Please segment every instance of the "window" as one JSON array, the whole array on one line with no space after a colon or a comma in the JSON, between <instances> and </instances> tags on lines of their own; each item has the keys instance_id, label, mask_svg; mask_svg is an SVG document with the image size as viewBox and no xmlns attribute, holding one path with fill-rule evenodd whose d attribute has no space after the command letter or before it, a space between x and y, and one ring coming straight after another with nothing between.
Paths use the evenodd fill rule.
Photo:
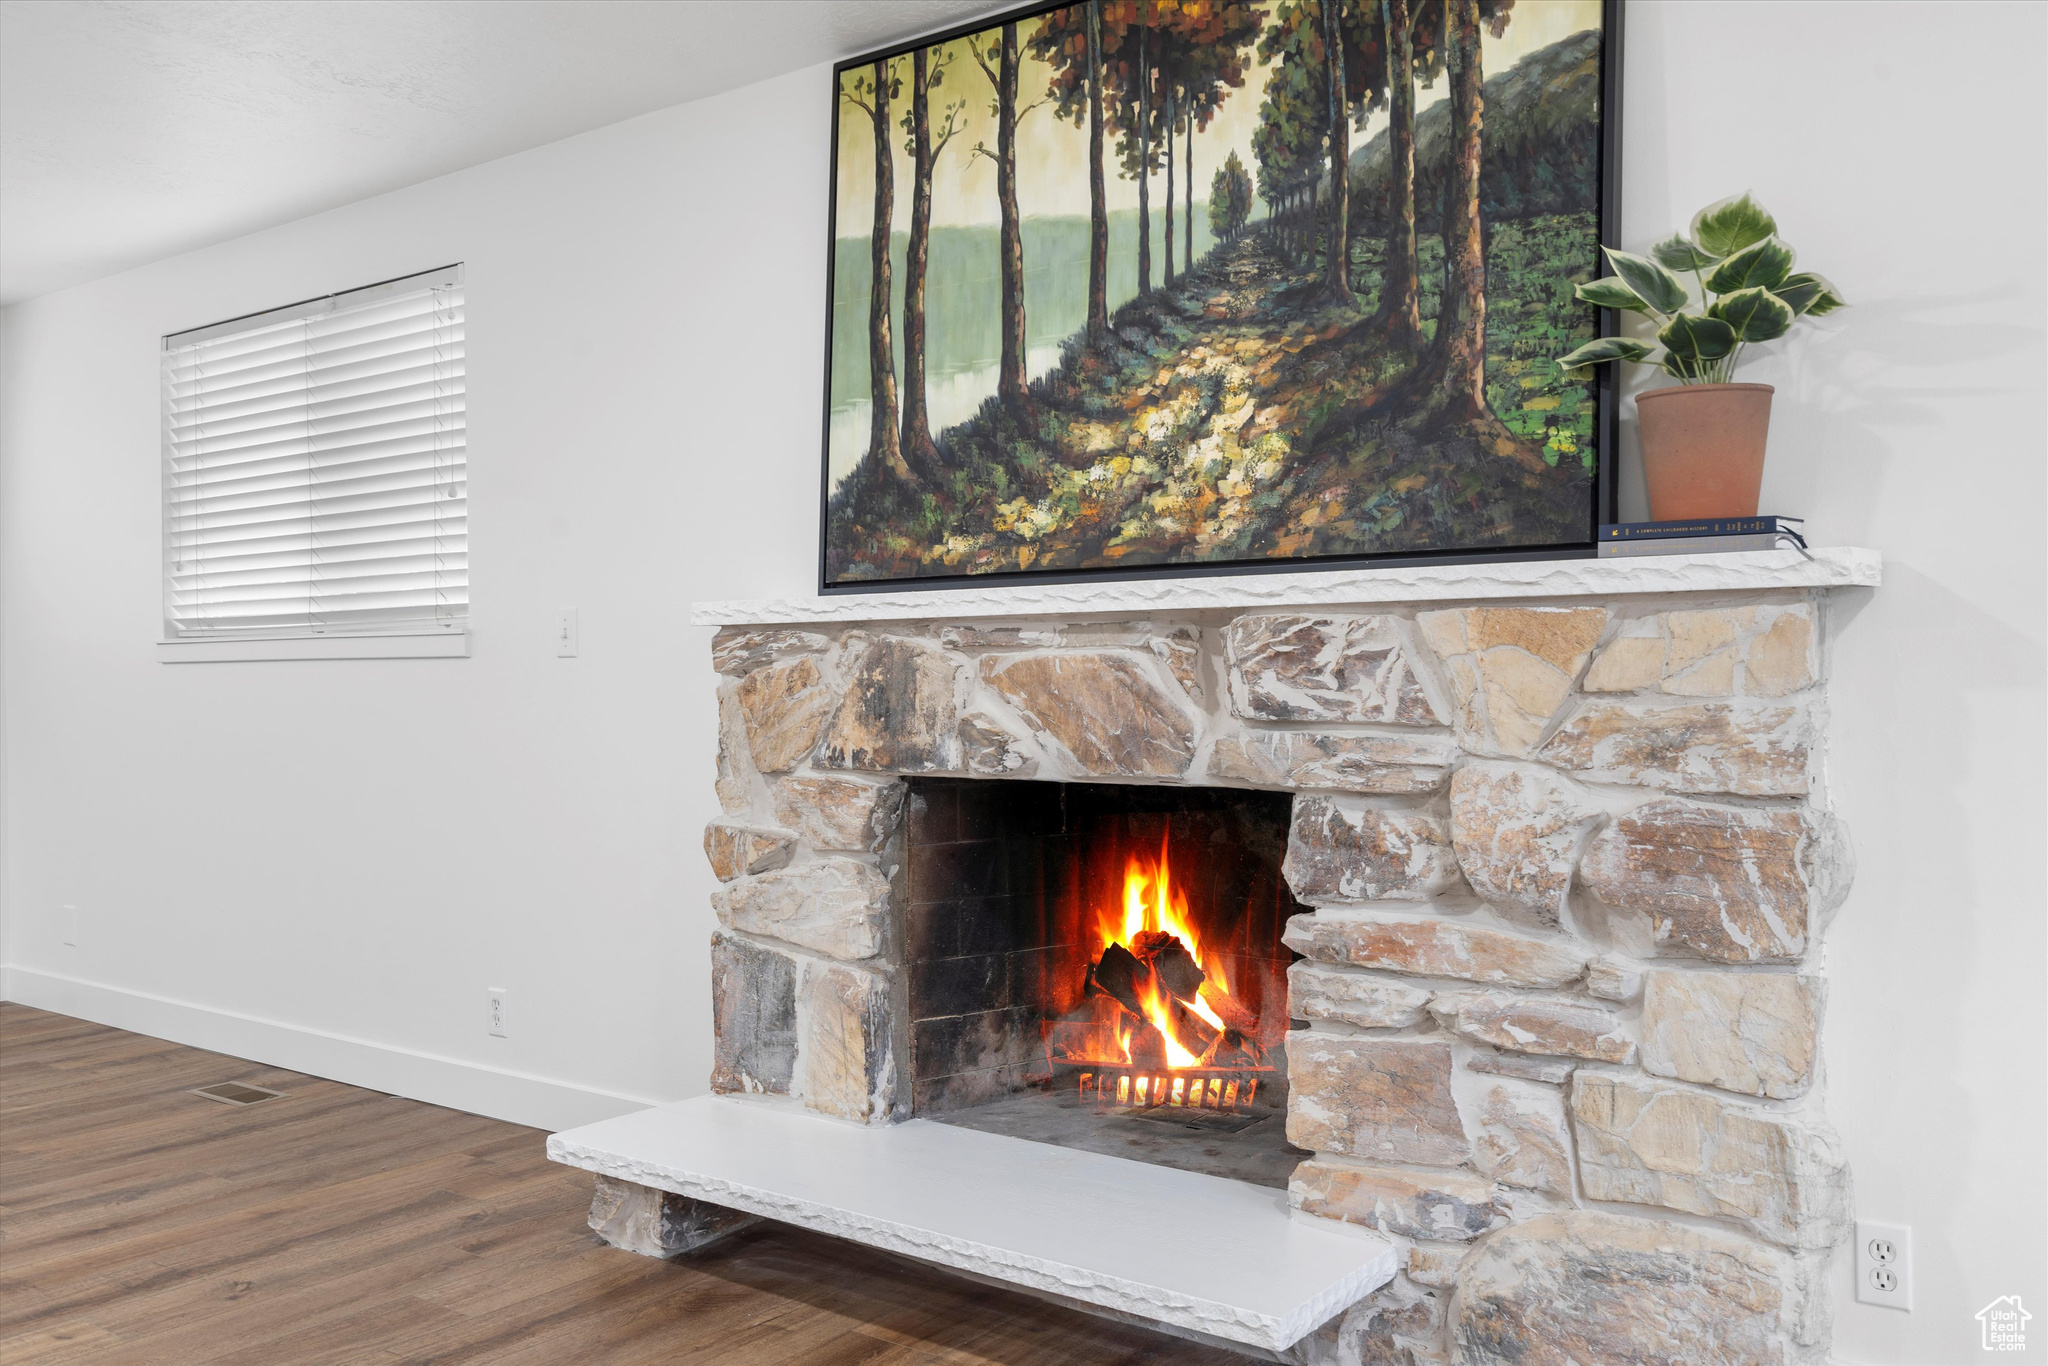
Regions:
<instances>
[{"instance_id":1,"label":"window","mask_svg":"<svg viewBox=\"0 0 2048 1366\"><path fill-rule=\"evenodd\" d=\"M163 342L166 636L175 640L462 632L467 616L464 299L460 265L164 337Z\"/></svg>"}]
</instances>

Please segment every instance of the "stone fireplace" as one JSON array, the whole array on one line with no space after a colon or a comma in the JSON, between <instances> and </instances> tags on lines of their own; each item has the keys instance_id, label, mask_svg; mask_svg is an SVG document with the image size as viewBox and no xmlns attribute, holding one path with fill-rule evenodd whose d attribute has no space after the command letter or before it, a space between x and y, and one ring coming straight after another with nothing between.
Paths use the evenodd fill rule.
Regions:
<instances>
[{"instance_id":1,"label":"stone fireplace","mask_svg":"<svg viewBox=\"0 0 2048 1366\"><path fill-rule=\"evenodd\" d=\"M1825 1270L1850 1221L1848 1174L1821 1097L1822 936L1850 881L1850 847L1825 790L1829 590L1878 581L1869 552L1789 553L1575 561L702 606L719 681L718 817L703 834L714 873L714 1091L867 1127L923 1120L1173 1168L1265 1190L1278 1217L1384 1241L1394 1271L1317 1302L1313 1326L1199 1332L1271 1357L1308 1362L1788 1362L1824 1360L1830 1336ZM595 1126L553 1140L554 1155L601 1173L592 1223L612 1241L665 1255L702 1245L752 1214L790 1215L752 1190L677 1179L606 1148ZM1074 1290L1075 1301L1186 1330L1186 1321Z\"/></svg>"}]
</instances>

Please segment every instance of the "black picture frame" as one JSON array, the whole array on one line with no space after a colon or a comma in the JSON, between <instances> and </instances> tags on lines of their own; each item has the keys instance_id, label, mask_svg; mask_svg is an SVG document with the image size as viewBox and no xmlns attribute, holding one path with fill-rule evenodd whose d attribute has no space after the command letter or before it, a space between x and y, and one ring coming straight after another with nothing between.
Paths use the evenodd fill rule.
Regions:
<instances>
[{"instance_id":1,"label":"black picture frame","mask_svg":"<svg viewBox=\"0 0 2048 1366\"><path fill-rule=\"evenodd\" d=\"M1543 561L1597 558L1599 525L1618 521L1619 365L1611 362L1598 366L1595 377L1597 448L1591 509L1584 541L1549 546L1335 555L1277 559L1083 567L924 576L902 579L831 582L827 576L830 505L833 488L830 465L834 300L842 74L850 70L1073 5L1077 0L1036 0L839 61L832 66L831 152L827 173L826 320L824 327L817 577L820 596L1195 578L1274 573L1322 572L1405 566ZM1602 16L1600 100L1598 243L1604 248L1621 246L1622 97L1625 0L1600 0ZM1619 312L1601 309L1598 336L1619 334Z\"/></svg>"}]
</instances>

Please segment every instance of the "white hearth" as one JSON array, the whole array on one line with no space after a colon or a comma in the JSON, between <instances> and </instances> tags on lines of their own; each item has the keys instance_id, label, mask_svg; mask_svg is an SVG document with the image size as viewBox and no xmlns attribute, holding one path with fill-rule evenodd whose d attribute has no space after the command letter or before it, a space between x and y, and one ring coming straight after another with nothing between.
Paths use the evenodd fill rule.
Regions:
<instances>
[{"instance_id":1,"label":"white hearth","mask_svg":"<svg viewBox=\"0 0 2048 1366\"><path fill-rule=\"evenodd\" d=\"M712 1097L661 1107L550 1136L549 1157L598 1174L822 1232L1241 1350L1279 1351L1388 1281L1397 1269L1395 1249L1382 1237L1290 1214L1284 1193L1229 1180L919 1120L871 1128L822 1118L774 1097Z\"/></svg>"}]
</instances>

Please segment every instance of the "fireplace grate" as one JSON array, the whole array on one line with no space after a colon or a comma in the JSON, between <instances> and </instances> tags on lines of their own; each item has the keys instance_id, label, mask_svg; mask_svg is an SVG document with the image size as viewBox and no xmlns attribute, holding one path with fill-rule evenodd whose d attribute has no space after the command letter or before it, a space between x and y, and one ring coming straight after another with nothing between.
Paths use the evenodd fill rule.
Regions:
<instances>
[{"instance_id":1,"label":"fireplace grate","mask_svg":"<svg viewBox=\"0 0 2048 1366\"><path fill-rule=\"evenodd\" d=\"M1170 1110L1235 1112L1252 1106L1261 1079L1252 1073L1273 1074L1271 1067L1233 1070L1193 1069L1153 1075L1147 1070L1106 1067L1096 1071L1080 1071L1077 1080L1078 1097L1100 1108L1161 1108ZM1054 1072L1072 1071L1072 1065L1054 1061Z\"/></svg>"},{"instance_id":2,"label":"fireplace grate","mask_svg":"<svg viewBox=\"0 0 2048 1366\"><path fill-rule=\"evenodd\" d=\"M239 1107L253 1105L267 1100L284 1097L287 1093L267 1088L232 1082L225 1082L205 1087L191 1089L190 1093L221 1103Z\"/></svg>"}]
</instances>

